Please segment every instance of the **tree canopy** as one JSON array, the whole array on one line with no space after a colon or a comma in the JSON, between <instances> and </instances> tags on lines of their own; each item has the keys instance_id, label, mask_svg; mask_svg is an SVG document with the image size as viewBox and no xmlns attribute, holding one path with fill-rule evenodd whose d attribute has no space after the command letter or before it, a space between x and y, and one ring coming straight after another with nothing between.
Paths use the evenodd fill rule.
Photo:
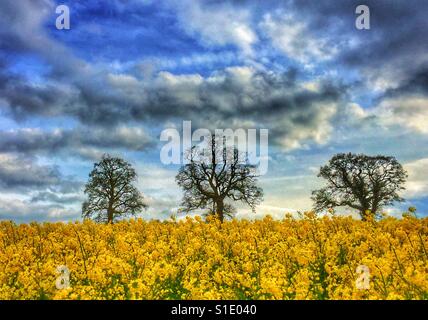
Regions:
<instances>
[{"instance_id":1,"label":"tree canopy","mask_svg":"<svg viewBox=\"0 0 428 320\"><path fill-rule=\"evenodd\" d=\"M137 175L131 164L120 158L111 157L110 155L104 155L100 162L94 164L94 168L89 175L89 180L85 187L85 192L89 199L82 204L82 216L100 222L106 222L111 223L119 218L136 214L148 206L143 201L143 197L133 184L137 179Z\"/></svg>"},{"instance_id":2,"label":"tree canopy","mask_svg":"<svg viewBox=\"0 0 428 320\"><path fill-rule=\"evenodd\" d=\"M208 209L208 214L216 215L222 222L225 217L233 215L235 209L227 200L239 201L248 205L254 210L256 205L259 204L263 196L263 190L256 185L258 176L256 173L256 167L245 162L245 156L235 148L227 148L223 140L212 135L204 149L194 147L189 151L187 156L189 163L180 168L179 172L176 177L177 182L184 192L182 203L182 211L190 211L198 209Z\"/></svg>"},{"instance_id":3,"label":"tree canopy","mask_svg":"<svg viewBox=\"0 0 428 320\"><path fill-rule=\"evenodd\" d=\"M379 156L369 156L362 154L342 153L334 156L327 165L321 167L318 177L324 178L327 182L327 186L318 190L313 191L312 198L315 204L315 210L320 211L331 208L344 206L358 210L363 220L367 218L367 213L376 214L384 206L389 205L396 201L404 201L399 195L399 191L404 189L403 185L407 177L407 174L401 165L394 157L378 155Z\"/></svg>"}]
</instances>

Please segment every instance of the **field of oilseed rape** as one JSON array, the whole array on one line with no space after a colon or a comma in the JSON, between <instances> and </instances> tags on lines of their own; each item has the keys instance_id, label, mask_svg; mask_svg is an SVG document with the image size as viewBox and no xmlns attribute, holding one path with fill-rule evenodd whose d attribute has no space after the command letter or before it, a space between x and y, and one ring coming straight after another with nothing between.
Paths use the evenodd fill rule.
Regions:
<instances>
[{"instance_id":1,"label":"field of oilseed rape","mask_svg":"<svg viewBox=\"0 0 428 320\"><path fill-rule=\"evenodd\" d=\"M428 299L428 218L418 219L408 216L402 219L386 218L378 222L355 220L349 217L329 217L317 218L309 212L303 219L295 219L290 216L279 222L269 217L257 221L233 220L222 224L214 220L206 222L199 218L165 222L134 220L107 225L86 221L82 223L34 223L17 225L11 222L0 222L0 299Z\"/></svg>"}]
</instances>

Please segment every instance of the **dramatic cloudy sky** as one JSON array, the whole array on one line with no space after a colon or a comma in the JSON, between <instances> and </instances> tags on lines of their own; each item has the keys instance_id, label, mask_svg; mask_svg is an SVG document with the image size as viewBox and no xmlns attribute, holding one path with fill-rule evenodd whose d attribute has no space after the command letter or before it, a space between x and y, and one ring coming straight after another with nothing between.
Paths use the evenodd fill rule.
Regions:
<instances>
[{"instance_id":1,"label":"dramatic cloudy sky","mask_svg":"<svg viewBox=\"0 0 428 320\"><path fill-rule=\"evenodd\" d=\"M160 133L164 128L181 127L182 120L191 120L193 128L269 128L269 172L259 180L265 192L265 200L257 210L258 217L268 213L280 218L286 211L311 209L310 192L323 183L315 176L318 170L334 153L347 152L393 155L404 165L409 174L409 180L403 193L408 202L388 209L394 214L413 204L422 213L428 213L428 2L415 0L339 1L296 0L292 1L177 1L121 0L105 1L1 0L0 5L0 219L12 219L19 222L35 220L80 220L80 206L84 197L82 189L94 162L105 152L124 157L134 165L139 175L138 187L144 193L150 208L144 215L151 218L165 218L177 209L182 194L173 180L178 166L164 165L159 161ZM371 30L355 29L355 8L362 2L371 8ZM55 9L58 4L68 4L71 14L71 30L55 29ZM240 208L238 216L250 216L249 210Z\"/></svg>"}]
</instances>

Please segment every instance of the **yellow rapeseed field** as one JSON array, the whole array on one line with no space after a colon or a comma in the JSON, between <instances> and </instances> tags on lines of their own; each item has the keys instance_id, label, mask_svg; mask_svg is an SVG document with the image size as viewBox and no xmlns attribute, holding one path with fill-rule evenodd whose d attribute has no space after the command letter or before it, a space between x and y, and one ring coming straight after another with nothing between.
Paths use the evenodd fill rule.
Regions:
<instances>
[{"instance_id":1,"label":"yellow rapeseed field","mask_svg":"<svg viewBox=\"0 0 428 320\"><path fill-rule=\"evenodd\" d=\"M356 220L349 217L318 217L308 212L302 219L295 219L288 215L281 222L268 217L257 221L233 220L222 224L214 220L206 222L199 218L168 222L133 220L107 225L97 224L93 222L25 224L17 225L11 222L0 222L0 299L428 299L428 218L418 219L408 216L402 219L386 218L378 222ZM368 285L361 288L357 283ZM364 273L356 273L358 268Z\"/></svg>"}]
</instances>

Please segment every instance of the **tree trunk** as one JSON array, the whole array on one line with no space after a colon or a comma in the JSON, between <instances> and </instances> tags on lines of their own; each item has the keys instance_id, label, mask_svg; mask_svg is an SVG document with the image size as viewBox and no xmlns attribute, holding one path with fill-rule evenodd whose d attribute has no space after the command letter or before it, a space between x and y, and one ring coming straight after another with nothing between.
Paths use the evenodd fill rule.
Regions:
<instances>
[{"instance_id":1,"label":"tree trunk","mask_svg":"<svg viewBox=\"0 0 428 320\"><path fill-rule=\"evenodd\" d=\"M107 219L108 217L107 223L113 223L114 210L113 209L112 205L109 205L107 212Z\"/></svg>"},{"instance_id":2,"label":"tree trunk","mask_svg":"<svg viewBox=\"0 0 428 320\"><path fill-rule=\"evenodd\" d=\"M376 203L373 203L371 210L371 212L374 216L377 212L378 210L378 203L374 202Z\"/></svg>"},{"instance_id":3,"label":"tree trunk","mask_svg":"<svg viewBox=\"0 0 428 320\"><path fill-rule=\"evenodd\" d=\"M224 203L222 198L216 200L216 214L220 220L220 222L223 222L224 220Z\"/></svg>"},{"instance_id":4,"label":"tree trunk","mask_svg":"<svg viewBox=\"0 0 428 320\"><path fill-rule=\"evenodd\" d=\"M362 219L362 221L367 221L369 216L368 216L367 212L370 211L371 216L373 213L369 208L364 208L366 209L361 210L360 214Z\"/></svg>"}]
</instances>

